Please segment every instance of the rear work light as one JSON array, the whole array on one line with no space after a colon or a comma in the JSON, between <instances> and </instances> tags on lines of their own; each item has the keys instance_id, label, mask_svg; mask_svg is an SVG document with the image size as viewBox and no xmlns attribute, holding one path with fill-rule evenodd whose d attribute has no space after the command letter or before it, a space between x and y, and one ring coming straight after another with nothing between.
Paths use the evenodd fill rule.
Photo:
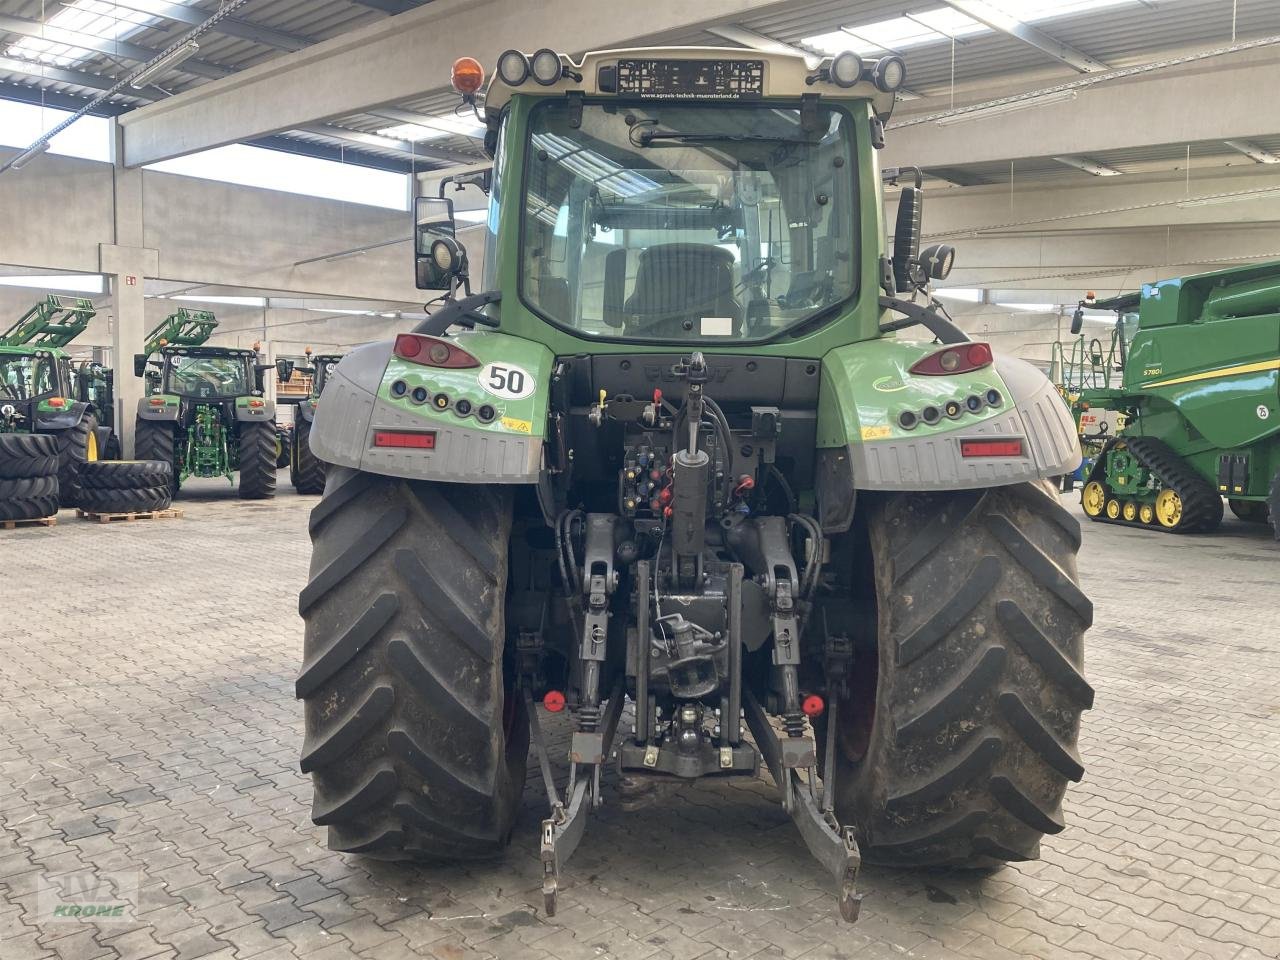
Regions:
<instances>
[{"instance_id":1,"label":"rear work light","mask_svg":"<svg viewBox=\"0 0 1280 960\"><path fill-rule=\"evenodd\" d=\"M965 458L997 457L1004 458L1023 456L1023 441L1019 439L983 440L961 440L961 456Z\"/></svg>"},{"instance_id":2,"label":"rear work light","mask_svg":"<svg viewBox=\"0 0 1280 960\"><path fill-rule=\"evenodd\" d=\"M994 361L990 345L982 341L951 346L923 358L910 367L910 372L919 375L940 376L964 373L988 366Z\"/></svg>"},{"instance_id":3,"label":"rear work light","mask_svg":"<svg viewBox=\"0 0 1280 960\"><path fill-rule=\"evenodd\" d=\"M394 354L401 359L428 366L443 368L471 368L480 366L479 361L470 354L444 340L419 334L406 333L397 335L394 346Z\"/></svg>"},{"instance_id":4,"label":"rear work light","mask_svg":"<svg viewBox=\"0 0 1280 960\"><path fill-rule=\"evenodd\" d=\"M425 432L401 431L376 431L374 437L374 447L384 448L434 449L436 435L435 431Z\"/></svg>"}]
</instances>

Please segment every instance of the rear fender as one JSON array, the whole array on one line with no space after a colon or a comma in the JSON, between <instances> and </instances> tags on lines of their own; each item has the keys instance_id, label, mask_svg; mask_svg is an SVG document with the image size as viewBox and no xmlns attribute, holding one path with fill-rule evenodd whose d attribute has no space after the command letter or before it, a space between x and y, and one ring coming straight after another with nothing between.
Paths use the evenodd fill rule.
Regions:
<instances>
[{"instance_id":1,"label":"rear fender","mask_svg":"<svg viewBox=\"0 0 1280 960\"><path fill-rule=\"evenodd\" d=\"M275 416L275 406L274 402L260 398L248 397L238 397L235 404L234 413L236 421L243 423L248 422L274 422ZM260 401L262 405L258 406L251 405L253 401Z\"/></svg>"},{"instance_id":2,"label":"rear fender","mask_svg":"<svg viewBox=\"0 0 1280 960\"><path fill-rule=\"evenodd\" d=\"M181 406L180 398L175 395L153 395L142 399L138 402L137 417L141 421L178 422ZM164 402L159 404L154 403L157 399Z\"/></svg>"},{"instance_id":3,"label":"rear fender","mask_svg":"<svg viewBox=\"0 0 1280 960\"><path fill-rule=\"evenodd\" d=\"M498 332L473 331L442 338L475 357L476 367L438 368L401 359L393 355L393 340L361 346L344 357L327 380L321 401L317 405L310 437L312 451L323 461L384 475L465 483L536 483L541 470L550 378L555 359L544 345ZM389 442L428 444L432 446L387 446Z\"/></svg>"},{"instance_id":4,"label":"rear fender","mask_svg":"<svg viewBox=\"0 0 1280 960\"><path fill-rule=\"evenodd\" d=\"M818 417L818 447L846 453L856 490L932 490L981 488L1019 483L1071 473L1081 464L1079 444L1070 411L1048 379L1027 362L997 355L994 364L968 373L939 376L914 375L909 368L919 360L943 348L939 345L886 339L839 347L824 358ZM962 440L1021 440L1021 456L963 456ZM943 414L935 425L924 422L923 414L931 406ZM959 402L960 412L952 417L944 412L949 401ZM912 427L903 426L903 412L914 414L918 422ZM981 401L977 410L969 408L971 397Z\"/></svg>"},{"instance_id":5,"label":"rear fender","mask_svg":"<svg viewBox=\"0 0 1280 960\"><path fill-rule=\"evenodd\" d=\"M39 432L56 432L72 428L78 425L86 415L93 412L91 404L81 401L74 402L64 407L57 408L48 406L48 400L42 400L34 405L33 416L33 427Z\"/></svg>"}]
</instances>

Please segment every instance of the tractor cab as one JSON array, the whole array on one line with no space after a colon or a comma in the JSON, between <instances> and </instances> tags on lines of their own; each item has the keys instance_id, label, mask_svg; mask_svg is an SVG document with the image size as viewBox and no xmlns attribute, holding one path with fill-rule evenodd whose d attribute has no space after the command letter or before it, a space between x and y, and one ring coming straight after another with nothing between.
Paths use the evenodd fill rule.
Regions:
<instances>
[{"instance_id":1,"label":"tractor cab","mask_svg":"<svg viewBox=\"0 0 1280 960\"><path fill-rule=\"evenodd\" d=\"M162 370L158 380L160 392L181 397L204 401L226 400L256 392L261 393L261 386L255 386L255 352L220 348L169 348L162 352Z\"/></svg>"}]
</instances>

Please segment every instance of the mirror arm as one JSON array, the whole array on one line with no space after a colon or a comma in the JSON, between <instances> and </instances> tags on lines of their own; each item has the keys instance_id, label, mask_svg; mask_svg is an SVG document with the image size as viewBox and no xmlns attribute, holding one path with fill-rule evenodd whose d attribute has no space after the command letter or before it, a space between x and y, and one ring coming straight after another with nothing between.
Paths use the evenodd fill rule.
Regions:
<instances>
[{"instance_id":1,"label":"mirror arm","mask_svg":"<svg viewBox=\"0 0 1280 960\"><path fill-rule=\"evenodd\" d=\"M893 297L881 296L879 300L879 307L905 315L903 319L888 322L880 325L881 332L889 333L917 325L924 325L941 343L950 344L969 342L967 335L951 322L936 311L931 305L927 307L919 304Z\"/></svg>"},{"instance_id":2,"label":"mirror arm","mask_svg":"<svg viewBox=\"0 0 1280 960\"><path fill-rule=\"evenodd\" d=\"M471 295L459 300L454 300L413 327L411 332L435 336L443 334L449 326L456 324L472 328L477 324L495 327L499 325L497 320L477 312L481 307L502 301L502 292L497 290Z\"/></svg>"}]
</instances>

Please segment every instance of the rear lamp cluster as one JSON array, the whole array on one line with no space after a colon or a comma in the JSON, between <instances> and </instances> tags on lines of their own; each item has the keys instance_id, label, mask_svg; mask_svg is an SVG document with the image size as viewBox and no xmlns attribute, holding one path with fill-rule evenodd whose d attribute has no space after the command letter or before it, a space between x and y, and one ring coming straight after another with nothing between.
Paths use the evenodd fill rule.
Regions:
<instances>
[{"instance_id":1,"label":"rear lamp cluster","mask_svg":"<svg viewBox=\"0 0 1280 960\"><path fill-rule=\"evenodd\" d=\"M967 413L976 414L988 407L994 408L1003 405L1004 399L999 390L992 388L981 394L970 394L964 398L947 400L942 405L928 404L919 411L911 410L902 410L898 415L898 424L902 429L911 430L923 423L928 426L936 425L944 418L955 420Z\"/></svg>"},{"instance_id":2,"label":"rear lamp cluster","mask_svg":"<svg viewBox=\"0 0 1280 960\"><path fill-rule=\"evenodd\" d=\"M508 49L498 58L497 73L500 80L505 84L512 87L519 86L531 78L537 83L546 86L553 85L562 78L563 67L560 55L548 48L542 48L529 57L518 49Z\"/></svg>"},{"instance_id":3,"label":"rear lamp cluster","mask_svg":"<svg viewBox=\"0 0 1280 960\"><path fill-rule=\"evenodd\" d=\"M391 384L390 393L394 399L407 399L416 406L421 406L429 403L435 409L441 412L451 410L459 417L475 416L481 423L491 423L497 416L497 410L490 404L474 405L470 400L463 398L454 399L444 392L433 393L424 386L410 387L406 381L398 379Z\"/></svg>"},{"instance_id":4,"label":"rear lamp cluster","mask_svg":"<svg viewBox=\"0 0 1280 960\"><path fill-rule=\"evenodd\" d=\"M949 346L923 358L910 367L910 372L917 375L936 376L943 376L970 372L990 365L994 361L990 345L982 341Z\"/></svg>"},{"instance_id":5,"label":"rear lamp cluster","mask_svg":"<svg viewBox=\"0 0 1280 960\"><path fill-rule=\"evenodd\" d=\"M446 368L471 368L480 366L479 361L469 353L446 341L420 334L406 333L397 335L394 346L394 354L401 359L427 366Z\"/></svg>"}]
</instances>

